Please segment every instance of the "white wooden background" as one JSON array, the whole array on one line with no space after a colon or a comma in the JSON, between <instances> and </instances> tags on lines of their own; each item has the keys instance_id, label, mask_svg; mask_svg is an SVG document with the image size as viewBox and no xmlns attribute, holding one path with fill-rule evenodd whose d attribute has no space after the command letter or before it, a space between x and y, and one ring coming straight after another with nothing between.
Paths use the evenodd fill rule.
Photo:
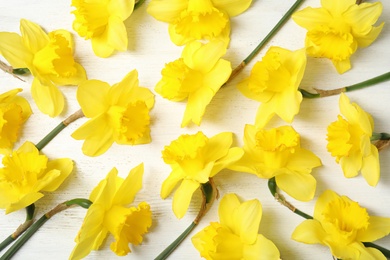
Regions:
<instances>
[{"instance_id":1,"label":"white wooden background","mask_svg":"<svg viewBox=\"0 0 390 260\"><path fill-rule=\"evenodd\" d=\"M135 201L148 201L153 212L153 224L142 245L130 247L133 252L124 258L133 259L152 259L182 232L196 216L200 201L200 195L196 194L185 217L180 220L176 219L171 209L172 197L162 200L159 195L161 184L170 172L170 167L161 160L162 148L183 133L194 133L200 130L210 137L225 130L235 133L235 145L241 147L244 125L253 122L259 103L246 98L235 88L235 84L247 76L254 63L262 57L269 46L275 45L293 50L302 48L306 31L290 20L236 79L228 86L220 90L207 108L201 126L180 127L185 104L168 101L157 95L155 106L151 113L152 143L138 146L127 146L113 145L103 156L92 158L83 155L81 151L82 142L71 139L70 134L87 120L82 118L72 124L42 150L50 158L70 157L75 161L75 171L57 191L46 195L36 203L38 217L63 201L78 197L88 197L90 192L112 167L117 167L121 176L127 175L128 171L141 162L145 163L143 187ZM19 21L23 17L39 24L47 31L63 28L73 32L76 45L76 58L85 67L89 79L98 79L112 84L120 81L130 70L138 69L140 84L152 90L160 78L160 72L165 63L175 60L180 56L182 48L170 42L166 25L145 13L148 1L125 21L129 39L128 51L119 53L105 59L96 57L92 52L90 42L79 37L72 29L73 19L71 1L0 0L0 31L19 32ZM292 125L301 134L303 147L309 149L322 159L323 166L313 171L318 183L315 199L306 203L290 200L295 206L312 215L315 200L326 189L332 189L357 201L373 215L390 217L390 148L380 153L382 177L376 188L370 187L361 176L353 179L345 179L340 167L326 150L326 128L339 115L338 96L303 101L300 110ZM260 232L277 244L283 259L306 259L331 260L328 248L318 245L305 245L289 239L293 230L303 219L280 205L271 197L267 187L267 181L248 174L224 170L214 178L221 194L235 191L243 200L258 198L264 206ZM390 70L390 2L386 0L383 4L384 10L379 20L386 23L380 37L368 48L358 50L352 58L353 69L342 75L337 73L330 61L310 58L301 87L309 89L313 87L325 89L332 89L359 82L386 72ZM233 66L238 65L277 22L292 4L294 0L254 0L252 5L245 13L232 19L231 43L225 58L231 61ZM53 217L30 239L14 259L67 259L75 244L74 240L86 212L83 208L72 208ZM32 101L30 92L31 76L23 83L0 70L0 93L15 88L23 88L22 96L29 100L34 113L27 122L17 147L26 140L36 143L61 121L79 108L75 95L77 87L60 87L66 98L66 110L58 117L53 119L41 113ZM390 132L390 82L347 94L350 98L373 116L376 132ZM25 211L21 210L7 215L0 211L0 240L9 235L25 219ZM169 259L200 259L199 254L192 245L188 237ZM100 251L92 252L87 259L113 259L117 256L108 248L113 237L109 237ZM192 235L213 221L218 221L217 210L219 203L215 203L196 229ZM390 236L375 242L390 249ZM319 7L319 0L307 0L302 6ZM273 119L269 125L274 127L284 124L278 119Z\"/></svg>"}]
</instances>

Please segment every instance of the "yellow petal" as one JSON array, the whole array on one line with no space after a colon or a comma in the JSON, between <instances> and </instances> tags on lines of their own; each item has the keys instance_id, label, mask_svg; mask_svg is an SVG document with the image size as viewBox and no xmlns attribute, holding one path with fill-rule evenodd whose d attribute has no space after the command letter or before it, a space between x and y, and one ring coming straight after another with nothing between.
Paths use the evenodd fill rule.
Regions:
<instances>
[{"instance_id":1,"label":"yellow petal","mask_svg":"<svg viewBox=\"0 0 390 260\"><path fill-rule=\"evenodd\" d=\"M171 23L178 17L183 10L185 10L188 4L188 0L174 0L170 1L160 0L152 0L149 4L147 8L147 13L151 15L156 19L164 22Z\"/></svg>"},{"instance_id":2,"label":"yellow petal","mask_svg":"<svg viewBox=\"0 0 390 260\"><path fill-rule=\"evenodd\" d=\"M341 114L345 117L350 124L360 126L364 132L370 134L372 133L372 124L371 119L368 113L367 113L359 106L355 103L351 103L347 95L343 93L341 93L339 101L339 106Z\"/></svg>"},{"instance_id":3,"label":"yellow petal","mask_svg":"<svg viewBox=\"0 0 390 260\"><path fill-rule=\"evenodd\" d=\"M354 33L356 34L355 37L358 43L359 47L366 47L370 45L379 35L383 28L384 24L384 22L382 22L379 26L375 27L375 26L372 27L369 33L361 35L362 34Z\"/></svg>"},{"instance_id":4,"label":"yellow petal","mask_svg":"<svg viewBox=\"0 0 390 260\"><path fill-rule=\"evenodd\" d=\"M67 158L61 158L63 159L58 159L49 161L47 164L47 171L51 171L54 170L59 171L59 176L54 180L43 187L42 190L50 192L54 191L60 186L73 170L73 161Z\"/></svg>"},{"instance_id":5,"label":"yellow petal","mask_svg":"<svg viewBox=\"0 0 390 260\"><path fill-rule=\"evenodd\" d=\"M275 113L282 119L287 123L291 123L296 115L298 114L300 109L300 105L302 101L302 95L300 91L292 90L290 91L284 91L278 95L278 100L276 101L280 104L276 107Z\"/></svg>"},{"instance_id":6,"label":"yellow petal","mask_svg":"<svg viewBox=\"0 0 390 260\"><path fill-rule=\"evenodd\" d=\"M223 10L228 13L229 16L234 16L238 15L242 13L248 9L252 1L253 0L212 0L213 3L216 8Z\"/></svg>"},{"instance_id":7,"label":"yellow petal","mask_svg":"<svg viewBox=\"0 0 390 260\"><path fill-rule=\"evenodd\" d=\"M34 78L31 88L31 93L33 98L41 112L48 115L52 117L56 117L63 111L64 107L64 98L60 90L55 86L51 84L47 85L42 84L38 78Z\"/></svg>"},{"instance_id":8,"label":"yellow petal","mask_svg":"<svg viewBox=\"0 0 390 260\"><path fill-rule=\"evenodd\" d=\"M278 249L272 241L266 238L262 235L258 233L257 239L255 243L249 245L245 244L243 250L243 259L250 260L279 260L280 258L280 254Z\"/></svg>"},{"instance_id":9,"label":"yellow petal","mask_svg":"<svg viewBox=\"0 0 390 260\"><path fill-rule=\"evenodd\" d=\"M349 152L351 153L347 156L342 157L339 162L342 168L345 177L347 178L351 178L357 176L362 166L362 156L360 153L356 152Z\"/></svg>"},{"instance_id":10,"label":"yellow petal","mask_svg":"<svg viewBox=\"0 0 390 260\"><path fill-rule=\"evenodd\" d=\"M270 102L266 103L262 103L259 107L256 114L255 122L255 126L260 129L265 127L266 125L272 118L275 114L273 102Z\"/></svg>"},{"instance_id":11,"label":"yellow petal","mask_svg":"<svg viewBox=\"0 0 390 260\"><path fill-rule=\"evenodd\" d=\"M307 174L311 173L312 169L316 167L318 167L322 165L321 161L315 154L308 150L301 148L296 148L296 149L295 153L291 156L286 166L286 168L295 172L298 172Z\"/></svg>"},{"instance_id":12,"label":"yellow petal","mask_svg":"<svg viewBox=\"0 0 390 260\"><path fill-rule=\"evenodd\" d=\"M40 26L35 23L32 22L25 19L21 19L20 24L20 30L22 35L22 39L24 44L31 52L35 54L36 53L43 48L49 43L49 38L47 34L43 30Z\"/></svg>"},{"instance_id":13,"label":"yellow petal","mask_svg":"<svg viewBox=\"0 0 390 260\"><path fill-rule=\"evenodd\" d=\"M82 82L79 86L77 90L77 99L81 107L83 112L86 117L91 118L95 117L105 112L108 108L108 103L107 96L111 87L108 83L97 80L89 80Z\"/></svg>"},{"instance_id":14,"label":"yellow petal","mask_svg":"<svg viewBox=\"0 0 390 260\"><path fill-rule=\"evenodd\" d=\"M119 205L126 205L132 203L137 193L142 187L142 180L144 171L144 167L143 163L142 163L130 170L130 171L128 175L119 188L116 193L113 200L113 203Z\"/></svg>"},{"instance_id":15,"label":"yellow petal","mask_svg":"<svg viewBox=\"0 0 390 260\"><path fill-rule=\"evenodd\" d=\"M243 149L239 147L236 147L229 149L228 154L222 158L220 159L215 163L211 173L210 172L210 177L214 177L217 173L221 171L222 169L227 168L243 157L244 153Z\"/></svg>"},{"instance_id":16,"label":"yellow petal","mask_svg":"<svg viewBox=\"0 0 390 260\"><path fill-rule=\"evenodd\" d=\"M42 193L38 192L33 192L29 193L24 196L17 201L8 205L6 209L5 213L8 214L15 211L22 209L34 203L44 196Z\"/></svg>"},{"instance_id":17,"label":"yellow petal","mask_svg":"<svg viewBox=\"0 0 390 260\"><path fill-rule=\"evenodd\" d=\"M186 65L195 70L205 73L209 72L226 52L225 43L222 41L214 40L198 48L191 53L187 53L185 49L183 50L183 54L182 56ZM187 57L191 55L191 62L188 62ZM194 43L190 43L188 46L192 45Z\"/></svg>"},{"instance_id":18,"label":"yellow petal","mask_svg":"<svg viewBox=\"0 0 390 260\"><path fill-rule=\"evenodd\" d=\"M70 76L65 77L53 75L45 75L56 85L62 86L71 85L78 85L84 81L87 80L87 77L85 69L78 63L74 63L74 68L76 69L76 73L75 73Z\"/></svg>"},{"instance_id":19,"label":"yellow petal","mask_svg":"<svg viewBox=\"0 0 390 260\"><path fill-rule=\"evenodd\" d=\"M90 200L95 203L96 202L101 202L102 197L103 197L108 194L108 196L113 197L115 193L116 189L116 181L120 180L120 177L116 176L118 175L118 171L114 166L107 175L105 179L101 180L98 184L92 191L90 194L89 199ZM111 202L108 203L111 204Z\"/></svg>"},{"instance_id":20,"label":"yellow petal","mask_svg":"<svg viewBox=\"0 0 390 260\"><path fill-rule=\"evenodd\" d=\"M160 195L162 199L164 199L169 196L169 195L176 186L180 180L181 181L184 177L184 175L182 169L177 165L173 165L172 167L172 171L168 177L168 178L164 180L163 185L162 183L161 191Z\"/></svg>"},{"instance_id":21,"label":"yellow petal","mask_svg":"<svg viewBox=\"0 0 390 260\"><path fill-rule=\"evenodd\" d=\"M33 58L33 54L26 48L22 41L22 37L15 33L4 32L0 32L0 53L9 63L13 68L27 68L31 67L31 63Z\"/></svg>"},{"instance_id":22,"label":"yellow petal","mask_svg":"<svg viewBox=\"0 0 390 260\"><path fill-rule=\"evenodd\" d=\"M323 242L327 235L320 223L316 220L305 220L300 224L296 227L292 234L292 239L296 241L308 244L321 244L325 243Z\"/></svg>"},{"instance_id":23,"label":"yellow petal","mask_svg":"<svg viewBox=\"0 0 390 260\"><path fill-rule=\"evenodd\" d=\"M323 25L327 25L328 23L332 21L332 17L328 11L323 8L317 8L307 7L303 9L292 14L292 18L299 26L303 27L308 30L310 30L314 29L319 26Z\"/></svg>"},{"instance_id":24,"label":"yellow petal","mask_svg":"<svg viewBox=\"0 0 390 260\"><path fill-rule=\"evenodd\" d=\"M203 150L202 153L207 160L210 161L214 161L219 159L225 156L227 153L233 141L233 134L230 132L222 132L210 138L209 139L207 145Z\"/></svg>"},{"instance_id":25,"label":"yellow petal","mask_svg":"<svg viewBox=\"0 0 390 260\"><path fill-rule=\"evenodd\" d=\"M235 227L235 223L236 219L234 217L233 212L234 212L238 209L241 204L240 200L239 199L236 194L232 193L227 193L229 194L224 195L219 205L218 212L220 223L225 226L232 229Z\"/></svg>"},{"instance_id":26,"label":"yellow petal","mask_svg":"<svg viewBox=\"0 0 390 260\"><path fill-rule=\"evenodd\" d=\"M107 30L102 33L102 34L92 37L91 40L92 48L96 56L103 58L110 57L108 56L112 55L115 50L116 49L112 46L108 44L109 40L109 38Z\"/></svg>"},{"instance_id":27,"label":"yellow petal","mask_svg":"<svg viewBox=\"0 0 390 260\"><path fill-rule=\"evenodd\" d=\"M134 8L135 1L133 0L110 0L108 4L108 9L111 16L117 16L121 18L122 20L123 21L127 19L132 13Z\"/></svg>"},{"instance_id":28,"label":"yellow petal","mask_svg":"<svg viewBox=\"0 0 390 260\"><path fill-rule=\"evenodd\" d=\"M323 8L327 9L330 13L337 15L339 15L343 13L353 5L354 5L357 3L353 0L346 0L342 1L332 0L321 0L321 4Z\"/></svg>"},{"instance_id":29,"label":"yellow petal","mask_svg":"<svg viewBox=\"0 0 390 260\"><path fill-rule=\"evenodd\" d=\"M333 65L335 66L338 73L341 74L342 74L352 68L351 67L350 59L348 58L344 60L332 60Z\"/></svg>"},{"instance_id":30,"label":"yellow petal","mask_svg":"<svg viewBox=\"0 0 390 260\"><path fill-rule=\"evenodd\" d=\"M199 182L198 182L191 180L186 180L185 178L177 189L174 195L172 208L174 213L177 218L182 218L185 214L190 204L193 193L198 189L200 185Z\"/></svg>"},{"instance_id":31,"label":"yellow petal","mask_svg":"<svg viewBox=\"0 0 390 260\"><path fill-rule=\"evenodd\" d=\"M331 190L325 190L320 196L317 200L314 211L314 219L319 220L321 223L323 219L323 213L328 205L330 201L332 201L339 198L339 195L333 191Z\"/></svg>"},{"instance_id":32,"label":"yellow petal","mask_svg":"<svg viewBox=\"0 0 390 260\"><path fill-rule=\"evenodd\" d=\"M369 216L369 225L367 229L365 230L359 230L356 239L358 241L367 242L371 242L377 240L386 236L390 234L390 218L373 216Z\"/></svg>"},{"instance_id":33,"label":"yellow petal","mask_svg":"<svg viewBox=\"0 0 390 260\"><path fill-rule=\"evenodd\" d=\"M188 99L187 104L182 121L181 126L182 127L184 127L188 125L191 121L197 125L199 126L206 109L207 105L208 105L215 94L216 93L209 88L202 88L195 92L190 95Z\"/></svg>"},{"instance_id":34,"label":"yellow petal","mask_svg":"<svg viewBox=\"0 0 390 260\"><path fill-rule=\"evenodd\" d=\"M126 28L121 18L120 18L116 16L110 16L107 27L107 36L108 40L107 44L116 50L121 51L126 51L127 49L128 44L128 40Z\"/></svg>"},{"instance_id":35,"label":"yellow petal","mask_svg":"<svg viewBox=\"0 0 390 260\"><path fill-rule=\"evenodd\" d=\"M380 167L378 149L373 145L371 145L371 154L368 156L363 158L361 172L363 176L369 185L374 186L376 186L379 181L380 177Z\"/></svg>"},{"instance_id":36,"label":"yellow petal","mask_svg":"<svg viewBox=\"0 0 390 260\"><path fill-rule=\"evenodd\" d=\"M301 201L309 201L314 198L316 187L316 179L310 174L295 172L296 173L278 175L275 177L278 187L294 198Z\"/></svg>"}]
</instances>

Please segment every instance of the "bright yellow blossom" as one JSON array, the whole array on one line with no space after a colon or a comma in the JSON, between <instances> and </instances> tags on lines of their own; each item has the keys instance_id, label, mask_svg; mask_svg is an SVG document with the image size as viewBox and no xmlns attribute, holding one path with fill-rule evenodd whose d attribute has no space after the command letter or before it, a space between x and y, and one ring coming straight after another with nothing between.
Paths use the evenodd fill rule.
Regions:
<instances>
[{"instance_id":1,"label":"bright yellow blossom","mask_svg":"<svg viewBox=\"0 0 390 260\"><path fill-rule=\"evenodd\" d=\"M114 237L115 241L111 243L110 248L116 255L123 256L131 252L129 247L129 243L136 245L140 244L143 239L142 235L146 234L152 223L152 215L149 204L145 202L139 203L137 207L127 207L127 205L133 202L136 194L141 188L144 169L142 163L131 170L125 180L117 175L118 171L115 167L108 173L107 177L98 184L91 193L89 199L93 202L87 212L81 228L76 238L76 245L69 259L81 259L87 256L93 250L98 250L110 232Z\"/></svg>"},{"instance_id":2,"label":"bright yellow blossom","mask_svg":"<svg viewBox=\"0 0 390 260\"><path fill-rule=\"evenodd\" d=\"M185 128L191 121L200 126L200 124L206 108L216 93L229 77L232 71L230 62L220 58L227 52L222 41L213 41L204 45L197 41L187 44L183 50L181 58L167 64L161 73L163 78L155 86L155 91L165 98L174 101L181 101L187 98L188 100L181 126Z\"/></svg>"},{"instance_id":3,"label":"bright yellow blossom","mask_svg":"<svg viewBox=\"0 0 390 260\"><path fill-rule=\"evenodd\" d=\"M24 98L16 95L23 90L21 89L14 89L1 94L0 95L0 153L4 154L10 152L13 147L13 145L17 140L21 130L23 124L30 116L32 112L28 101Z\"/></svg>"},{"instance_id":4,"label":"bright yellow blossom","mask_svg":"<svg viewBox=\"0 0 390 260\"><path fill-rule=\"evenodd\" d=\"M361 260L365 259L386 260L386 257L377 249L370 247L365 247L363 242L371 242L390 234L390 218L373 216L369 216L367 210L354 201L345 196L340 196L336 193L330 190L326 190L317 200L314 211L314 219L306 220L296 227L292 235L292 239L303 243L312 244L321 244L329 247L333 256L339 259Z\"/></svg>"},{"instance_id":5,"label":"bright yellow blossom","mask_svg":"<svg viewBox=\"0 0 390 260\"><path fill-rule=\"evenodd\" d=\"M344 173L345 177L349 178L357 176L360 170L369 185L376 186L380 177L380 167L378 150L375 145L372 144L370 140L373 132L374 124L372 117L355 103L351 103L348 97L343 92L340 96L339 105L341 113L344 117L344 118L340 115L338 116L338 120L332 123L328 127L328 132L327 137L328 143L327 148L331 155L336 157L336 162L340 164Z\"/></svg>"},{"instance_id":6,"label":"bright yellow blossom","mask_svg":"<svg viewBox=\"0 0 390 260\"><path fill-rule=\"evenodd\" d=\"M241 203L235 194L227 194L222 199L218 210L220 222L212 222L205 228L192 237L192 242L195 247L205 259L212 259L216 260L229 259L262 260L276 260L280 259L280 254L274 243L257 232L259 228L262 215L262 207L259 201L255 199Z\"/></svg>"},{"instance_id":7,"label":"bright yellow blossom","mask_svg":"<svg viewBox=\"0 0 390 260\"><path fill-rule=\"evenodd\" d=\"M292 17L295 22L302 27L308 30L305 43L308 55L315 57L324 57L330 59L340 74L345 72L351 68L350 57L360 47L368 47L378 36L383 28L384 22L377 26L373 26L381 15L383 7L381 2L356 4L356 0L321 0L322 7L318 8L308 7L293 14Z\"/></svg>"},{"instance_id":8,"label":"bright yellow blossom","mask_svg":"<svg viewBox=\"0 0 390 260\"><path fill-rule=\"evenodd\" d=\"M72 5L77 9L71 12L75 15L75 19L73 23L73 28L79 35L87 40L91 40L92 47L95 54L100 57L109 57L115 50L122 51L127 51L128 39L126 28L124 22L133 12L135 1L133 0L72 0Z\"/></svg>"},{"instance_id":9,"label":"bright yellow blossom","mask_svg":"<svg viewBox=\"0 0 390 260\"><path fill-rule=\"evenodd\" d=\"M218 39L224 41L226 45L229 41L230 29L230 22L229 17L238 15L245 11L251 4L252 0L197 0L152 0L148 6L147 12L156 19L163 22L169 23L169 33L172 42L177 45L184 45L194 40L200 40L205 39L209 40Z\"/></svg>"},{"instance_id":10,"label":"bright yellow blossom","mask_svg":"<svg viewBox=\"0 0 390 260\"><path fill-rule=\"evenodd\" d=\"M149 89L139 86L138 75L137 71L133 70L125 76L123 80L111 87L108 83L97 80L88 80L79 85L77 92L77 98L84 114L87 118L91 118L72 134L72 137L78 140L85 140L82 149L84 154L91 156L97 156L102 154L115 142L119 144L128 144L132 145L149 143L151 141L150 134L150 118L149 113L154 104L154 95Z\"/></svg>"},{"instance_id":11,"label":"bright yellow blossom","mask_svg":"<svg viewBox=\"0 0 390 260\"><path fill-rule=\"evenodd\" d=\"M39 109L44 113L52 117L59 115L63 111L64 105L64 97L56 86L71 85L77 85L86 79L86 74L84 68L74 60L73 51L74 46L72 36L67 30L56 30L48 34L44 32L40 26L22 18L20 25L21 36L15 33L5 32L0 32L0 53L10 64L14 68L28 68L31 73L34 77L31 88L31 94Z\"/></svg>"},{"instance_id":12,"label":"bright yellow blossom","mask_svg":"<svg viewBox=\"0 0 390 260\"><path fill-rule=\"evenodd\" d=\"M243 153L242 149L237 147L230 148L233 142L232 133L228 132L221 133L209 138L199 131L198 133L190 135L186 134L181 136L176 140L172 141L170 145L165 147L162 153L162 157L165 163L171 165L172 171L166 180L162 183L161 196L164 200L170 194L179 182L181 182L174 195L172 209L177 218L182 218L186 212L190 203L193 193L203 184L208 182L210 178L214 176L220 171L239 159Z\"/></svg>"},{"instance_id":13,"label":"bright yellow blossom","mask_svg":"<svg viewBox=\"0 0 390 260\"><path fill-rule=\"evenodd\" d=\"M63 182L73 170L73 161L67 158L50 160L44 155L39 153L38 149L31 142L26 142L17 150L2 158L3 168L0 168L0 208L6 209L6 214L27 207L45 195L40 191L49 192L55 191Z\"/></svg>"},{"instance_id":14,"label":"bright yellow blossom","mask_svg":"<svg viewBox=\"0 0 390 260\"><path fill-rule=\"evenodd\" d=\"M268 130L262 129L258 130L252 125L246 125L244 132L244 154L242 158L228 167L230 169L254 174L261 178L269 179L275 177L278 187L294 198L301 201L309 201L314 197L316 186L316 179L310 174L313 168L321 166L321 162L319 158L310 151L300 147L300 135L290 126L283 126Z\"/></svg>"},{"instance_id":15,"label":"bright yellow blossom","mask_svg":"<svg viewBox=\"0 0 390 260\"><path fill-rule=\"evenodd\" d=\"M239 83L238 88L246 97L261 102L261 104L257 112L255 123L257 127L262 128L268 123L275 114L282 118L286 122L291 123L295 115L299 112L302 96L298 88L303 77L306 65L306 57L304 49L292 51L278 47L272 46L267 52L261 61L257 62L253 67L249 78Z\"/></svg>"}]
</instances>

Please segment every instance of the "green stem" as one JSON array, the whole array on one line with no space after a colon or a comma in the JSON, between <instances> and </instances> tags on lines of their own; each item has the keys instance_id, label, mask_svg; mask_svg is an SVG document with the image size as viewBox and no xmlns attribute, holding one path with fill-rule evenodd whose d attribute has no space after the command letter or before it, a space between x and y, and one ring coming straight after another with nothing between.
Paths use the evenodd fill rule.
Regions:
<instances>
[{"instance_id":1,"label":"green stem","mask_svg":"<svg viewBox=\"0 0 390 260\"><path fill-rule=\"evenodd\" d=\"M58 213L74 205L78 205L84 208L88 208L92 203L92 202L86 199L77 198L72 200L67 201L58 205L53 209L45 214L27 229L27 231L22 234L19 238L5 253L5 254L0 257L0 260L8 260L12 258L18 251L45 222L53 216Z\"/></svg>"},{"instance_id":2,"label":"green stem","mask_svg":"<svg viewBox=\"0 0 390 260\"><path fill-rule=\"evenodd\" d=\"M390 134L386 133L372 133L371 140L371 141L384 140L390 140Z\"/></svg>"},{"instance_id":3,"label":"green stem","mask_svg":"<svg viewBox=\"0 0 390 260\"><path fill-rule=\"evenodd\" d=\"M389 259L390 257L390 250L389 250L385 248L370 242L363 242L364 246L369 247L371 247L377 249L383 253L383 255Z\"/></svg>"},{"instance_id":4,"label":"green stem","mask_svg":"<svg viewBox=\"0 0 390 260\"><path fill-rule=\"evenodd\" d=\"M154 259L157 260L163 260L168 258L168 257L177 247L191 232L197 225L197 223L196 222L192 222L182 234L176 239L162 252Z\"/></svg>"},{"instance_id":5,"label":"green stem","mask_svg":"<svg viewBox=\"0 0 390 260\"><path fill-rule=\"evenodd\" d=\"M284 23L285 23L301 4L304 0L297 0L284 15L268 34L266 36L246 58L233 70L229 78L225 83L225 85L235 77L258 53L273 36L277 33Z\"/></svg>"}]
</instances>

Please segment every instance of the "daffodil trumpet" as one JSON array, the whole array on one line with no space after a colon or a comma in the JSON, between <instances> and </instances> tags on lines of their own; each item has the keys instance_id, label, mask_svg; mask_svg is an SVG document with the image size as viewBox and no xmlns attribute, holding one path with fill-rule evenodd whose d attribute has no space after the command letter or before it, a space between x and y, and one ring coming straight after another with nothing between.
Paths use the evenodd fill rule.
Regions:
<instances>
[{"instance_id":1,"label":"daffodil trumpet","mask_svg":"<svg viewBox=\"0 0 390 260\"><path fill-rule=\"evenodd\" d=\"M257 54L265 45L279 30L291 16L303 2L305 0L297 0L284 15L279 21L266 36L246 58L234 69L233 70L229 78L225 83L225 85L241 72L240 71L257 55Z\"/></svg>"},{"instance_id":2,"label":"daffodil trumpet","mask_svg":"<svg viewBox=\"0 0 390 260\"><path fill-rule=\"evenodd\" d=\"M350 92L356 90L362 89L374 85L390 80L390 72L388 72L383 74L367 80L351 85L340 88L329 90L316 89L314 90L318 93L311 93L303 89L299 88L299 90L304 98L320 98L340 94L344 92Z\"/></svg>"},{"instance_id":3,"label":"daffodil trumpet","mask_svg":"<svg viewBox=\"0 0 390 260\"><path fill-rule=\"evenodd\" d=\"M211 206L213 201L219 197L218 191L214 183L212 178L209 178L209 182L202 184L201 183L202 201L201 208L193 222L171 243L168 247L157 256L154 260L163 260L168 258L169 256L191 232L195 228Z\"/></svg>"},{"instance_id":4,"label":"daffodil trumpet","mask_svg":"<svg viewBox=\"0 0 390 260\"><path fill-rule=\"evenodd\" d=\"M289 209L294 213L308 220L314 220L313 216L310 215L298 209L285 199L285 197L281 194L278 191L277 182L276 184L275 178L272 178L268 180L268 187L271 193L278 202ZM374 248L380 251L385 257L389 258L390 256L390 250L378 245L371 242L362 242L362 243L365 247L369 247Z\"/></svg>"},{"instance_id":5,"label":"daffodil trumpet","mask_svg":"<svg viewBox=\"0 0 390 260\"><path fill-rule=\"evenodd\" d=\"M90 200L82 198L77 198L70 200L66 201L58 205L54 208L45 214L39 219L25 232L19 238L6 252L5 254L0 257L0 260L7 260L11 259L14 255L31 237L44 223L56 214L73 206L77 205L86 209L88 209L92 203Z\"/></svg>"}]
</instances>

